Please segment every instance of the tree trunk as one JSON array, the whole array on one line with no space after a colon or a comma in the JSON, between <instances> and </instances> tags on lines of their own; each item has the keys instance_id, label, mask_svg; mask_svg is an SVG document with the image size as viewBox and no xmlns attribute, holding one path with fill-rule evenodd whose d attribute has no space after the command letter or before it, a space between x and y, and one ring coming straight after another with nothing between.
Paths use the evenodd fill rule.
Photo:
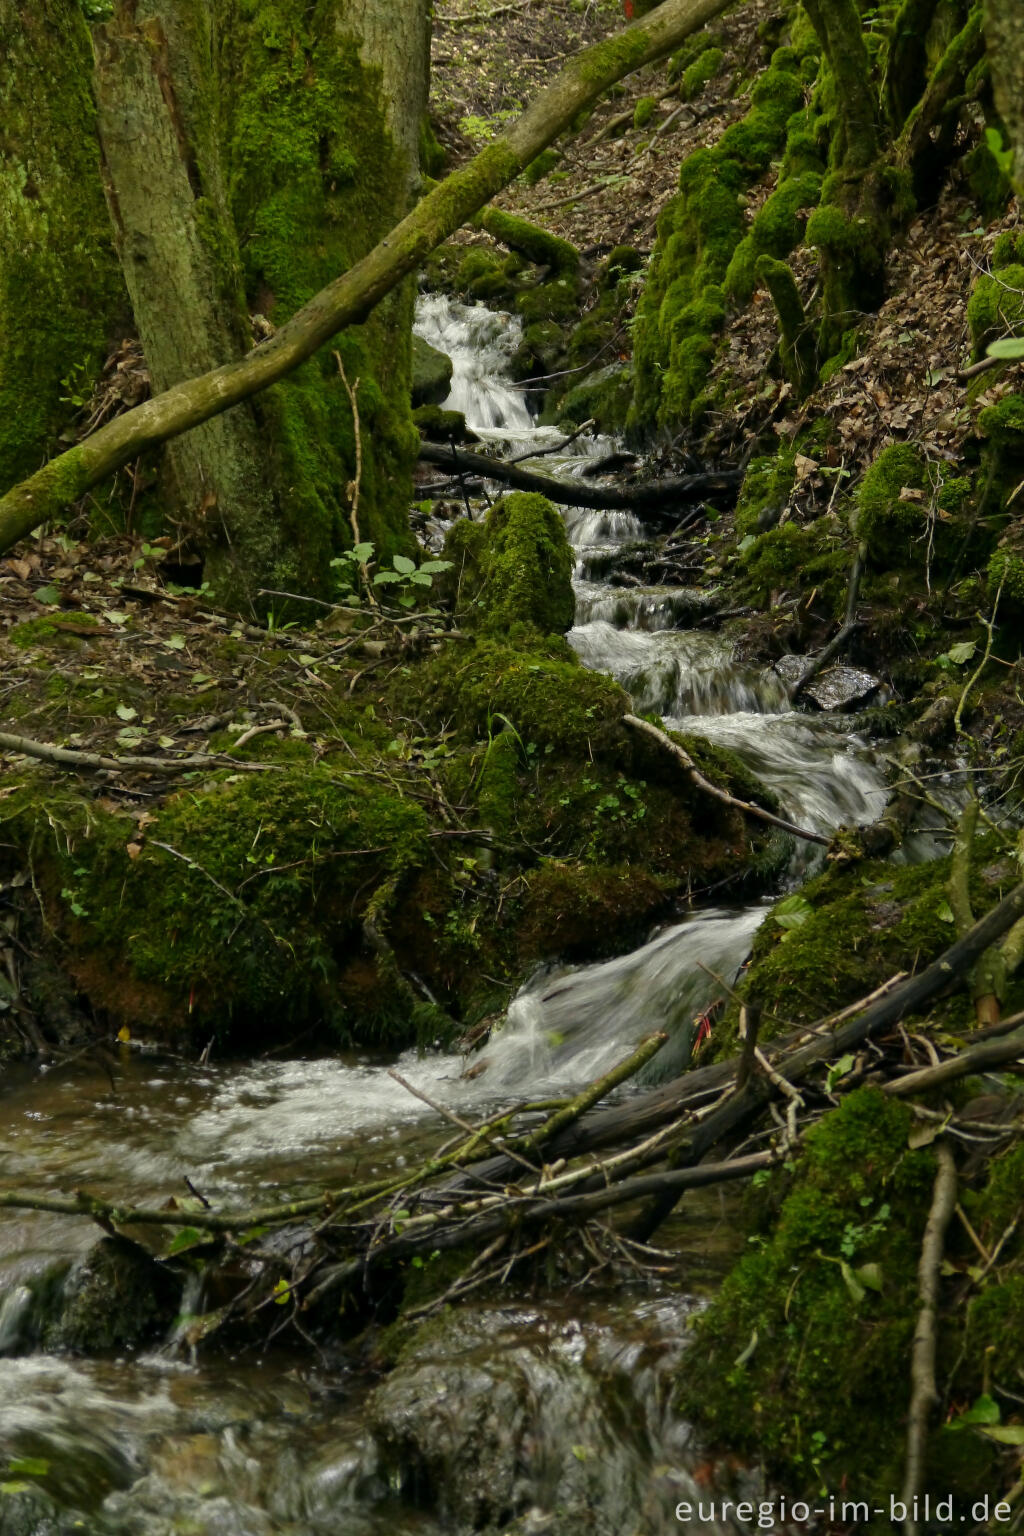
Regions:
<instances>
[{"instance_id":1,"label":"tree trunk","mask_svg":"<svg viewBox=\"0 0 1024 1536\"><path fill-rule=\"evenodd\" d=\"M89 92L89 35L77 0L0 0L0 332L0 492L38 468L76 411L73 397L88 395L125 299L108 233L95 131L95 112Z\"/></svg>"},{"instance_id":2,"label":"tree trunk","mask_svg":"<svg viewBox=\"0 0 1024 1536\"><path fill-rule=\"evenodd\" d=\"M389 0L367 16L356 0L324 0L312 10L293 0L121 0L115 18L95 31L97 96L116 240L156 393L245 355L253 342L248 312L260 314L263 333L287 319L338 270L351 266L406 212L416 184L418 130L426 104L429 35L425 0ZM262 399L236 407L167 447L161 492L174 521L205 554L205 572L221 602L257 609L261 586L305 593L325 589L331 557L350 539L348 489L357 464L353 417L334 357L327 351ZM403 546L416 440L409 414L411 292L407 287L344 342L344 362L350 383L357 380L362 433L361 533L387 551Z\"/></svg>"},{"instance_id":3,"label":"tree trunk","mask_svg":"<svg viewBox=\"0 0 1024 1536\"><path fill-rule=\"evenodd\" d=\"M996 104L1006 126L1014 153L1014 159L1011 173L1018 195L1024 196L1024 13L1019 0L985 0L984 9L986 39Z\"/></svg>"}]
</instances>

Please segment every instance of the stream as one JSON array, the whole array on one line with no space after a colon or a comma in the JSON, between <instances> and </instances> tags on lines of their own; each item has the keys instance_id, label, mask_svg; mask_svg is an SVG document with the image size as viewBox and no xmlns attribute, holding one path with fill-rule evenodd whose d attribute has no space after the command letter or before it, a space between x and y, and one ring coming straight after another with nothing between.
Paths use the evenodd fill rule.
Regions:
<instances>
[{"instance_id":1,"label":"stream","mask_svg":"<svg viewBox=\"0 0 1024 1536\"><path fill-rule=\"evenodd\" d=\"M493 1531L566 1533L584 1528L609 1536L677 1531L676 1502L758 1496L758 1475L728 1463L712 1467L693 1430L670 1409L670 1385L698 1298L669 1283L627 1295L585 1291L537 1304L469 1305L440 1320L391 1375L375 1374L338 1350L326 1358L271 1340L262 1356L192 1358L182 1323L151 1353L67 1354L54 1321L86 1281L97 1228L38 1212L0 1214L0 1482L0 1536L173 1536L308 1536ZM10 1068L1 1088L0 1186L69 1191L81 1185L102 1195L155 1204L194 1178L213 1204L254 1204L269 1190L307 1194L311 1167L319 1188L413 1164L446 1133L438 1116L386 1074L391 1062L356 1053L308 1060L196 1064L124 1046L116 1082L91 1057L51 1070ZM883 779L847 722L790 712L778 677L735 663L721 637L692 625L708 608L703 592L610 585L605 575L622 545L644 536L631 514L569 510L565 521L576 559L577 622L567 638L585 664L615 676L642 709L733 749L777 793L786 817L819 831L876 818L886 801ZM464 1116L524 1097L575 1090L611 1066L656 1027L671 1032L662 1071L686 1061L695 1020L737 975L766 904L705 907L654 933L634 952L596 965L547 967L526 981L485 1050L488 1071L469 1079L458 1056L401 1057L400 1072L431 1097ZM515 455L559 444L561 433L534 425L524 394L507 380L519 321L429 295L420 300L416 330L455 362L450 408L463 411L477 436ZM693 1293L712 1284L735 1250L726 1195L712 1191L689 1200L671 1231ZM615 444L583 438L540 462L548 473L576 477ZM704 1519L689 1528L721 1533L741 1529L730 1518ZM794 855L794 876L815 856L802 844ZM199 1292L183 1297L181 1313L202 1311Z\"/></svg>"}]
</instances>

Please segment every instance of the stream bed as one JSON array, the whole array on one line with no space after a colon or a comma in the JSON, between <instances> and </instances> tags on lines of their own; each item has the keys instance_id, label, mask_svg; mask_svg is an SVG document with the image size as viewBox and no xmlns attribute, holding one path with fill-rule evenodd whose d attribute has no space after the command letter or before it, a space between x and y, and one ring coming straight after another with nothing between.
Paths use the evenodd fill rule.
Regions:
<instances>
[{"instance_id":1,"label":"stream bed","mask_svg":"<svg viewBox=\"0 0 1024 1536\"><path fill-rule=\"evenodd\" d=\"M756 1472L709 1462L692 1429L671 1410L671 1384L699 1293L719 1276L735 1249L729 1218L732 1196L711 1192L689 1200L664 1240L688 1256L679 1276L614 1295L588 1290L535 1304L471 1305L439 1319L390 1375L336 1352L325 1358L271 1339L262 1357L192 1359L186 1321L151 1353L62 1353L53 1322L88 1275L94 1225L30 1211L0 1215L0 1473L15 1489L0 1495L0 1536L59 1536L84 1529L99 1536L233 1536L419 1533L592 1531L613 1536L678 1530L676 1502L757 1496ZM355 1054L305 1060L196 1064L126 1047L115 1077L89 1057L51 1070L12 1068L0 1088L0 1187L89 1191L152 1203L182 1191L189 1177L213 1203L239 1206L411 1165L445 1137L446 1123L386 1073L392 1062ZM817 831L874 819L884 806L885 786L864 745L837 721L790 712L778 677L735 663L721 637L686 625L707 610L705 594L681 589L612 586L602 575L618 548L643 534L632 515L571 510L565 521L576 559L577 617L568 639L585 664L614 675L642 709L733 749L777 794L786 816ZM516 1100L579 1089L657 1027L669 1030L668 1066L684 1062L694 1021L733 981L766 908L756 903L700 908L654 933L634 952L594 965L549 967L527 980L486 1049L487 1072L468 1078L461 1057L405 1055L398 1068L415 1087L464 1117ZM451 400L480 437L518 455L560 442L557 431L534 427L524 396L506 378L519 322L433 296L421 299L417 329L455 363ZM582 439L542 461L547 472L574 477L614 444ZM740 1529L730 1520L705 1519L689 1528L712 1532ZM182 1314L202 1310L199 1293L181 1298Z\"/></svg>"}]
</instances>

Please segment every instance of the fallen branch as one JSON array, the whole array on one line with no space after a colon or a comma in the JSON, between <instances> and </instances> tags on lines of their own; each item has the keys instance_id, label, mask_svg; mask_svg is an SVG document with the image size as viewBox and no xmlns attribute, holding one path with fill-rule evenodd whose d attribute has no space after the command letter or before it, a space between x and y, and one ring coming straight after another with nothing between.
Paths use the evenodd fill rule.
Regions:
<instances>
[{"instance_id":1,"label":"fallen branch","mask_svg":"<svg viewBox=\"0 0 1024 1536\"><path fill-rule=\"evenodd\" d=\"M894 1097L907 1097L936 1089L969 1075L986 1071L1024 1057L1024 1029L1018 1028L1005 1036L989 1040L964 1050L936 1065L925 1068L889 1082L883 1086L883 1091ZM1013 1016L1018 1024L1024 1020L1024 1013Z\"/></svg>"},{"instance_id":2,"label":"fallen branch","mask_svg":"<svg viewBox=\"0 0 1024 1536\"><path fill-rule=\"evenodd\" d=\"M234 770L255 771L280 771L281 765L240 760L221 754L190 754L183 758L154 757L132 754L112 756L62 747L7 733L0 733L0 750L83 771L116 771L134 770L172 772L230 767Z\"/></svg>"},{"instance_id":3,"label":"fallen branch","mask_svg":"<svg viewBox=\"0 0 1024 1536\"><path fill-rule=\"evenodd\" d=\"M947 1141L940 1139L936 1144L937 1168L931 1205L922 1245L918 1272L920 1305L912 1349L911 1370L911 1399L908 1417L905 1473L902 1500L908 1513L904 1525L906 1536L916 1536L920 1528L916 1515L916 1502L923 1484L929 1417L938 1398L935 1376L936 1339L935 1325L945 1233L956 1205L957 1173L953 1152Z\"/></svg>"},{"instance_id":4,"label":"fallen branch","mask_svg":"<svg viewBox=\"0 0 1024 1536\"><path fill-rule=\"evenodd\" d=\"M560 481L548 476L519 468L514 464L453 447L447 448L425 442L420 445L419 457L422 461L509 485L517 489L538 492L557 504L604 510L631 510L641 515L664 514L675 522L679 503L719 495L733 495L743 478L739 471L709 472L675 477L629 487L595 487Z\"/></svg>"},{"instance_id":5,"label":"fallen branch","mask_svg":"<svg viewBox=\"0 0 1024 1536\"><path fill-rule=\"evenodd\" d=\"M866 559L866 546L860 544L850 574L844 621L839 631L817 656L810 661L800 676L788 691L789 702L793 703L808 686L841 651L851 636L860 626L856 613L860 586Z\"/></svg>"},{"instance_id":6,"label":"fallen branch","mask_svg":"<svg viewBox=\"0 0 1024 1536\"><path fill-rule=\"evenodd\" d=\"M687 752L668 735L650 722L630 714L622 716L623 724L646 735L676 760L693 783L698 789L725 804L755 818L777 827L801 839L825 846L829 844L830 838L817 832L799 827L753 803L740 800L707 780Z\"/></svg>"},{"instance_id":7,"label":"fallen branch","mask_svg":"<svg viewBox=\"0 0 1024 1536\"><path fill-rule=\"evenodd\" d=\"M363 323L378 303L429 256L430 252L506 186L586 108L623 77L666 56L688 36L725 9L729 0L664 0L661 5L611 38L580 51L506 131L429 193L372 251L315 295L267 340L243 357L180 384L122 414L0 496L0 554L41 524L79 500L87 491L144 452L220 414L289 375L346 326Z\"/></svg>"}]
</instances>

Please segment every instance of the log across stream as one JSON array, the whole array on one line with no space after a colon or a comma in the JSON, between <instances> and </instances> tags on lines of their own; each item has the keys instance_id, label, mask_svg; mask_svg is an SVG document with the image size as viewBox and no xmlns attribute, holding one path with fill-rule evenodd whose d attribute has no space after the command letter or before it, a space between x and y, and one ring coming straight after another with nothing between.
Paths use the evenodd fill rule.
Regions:
<instances>
[{"instance_id":1,"label":"log across stream","mask_svg":"<svg viewBox=\"0 0 1024 1536\"><path fill-rule=\"evenodd\" d=\"M162 1536L178 1529L227 1536L462 1532L529 1511L567 1510L599 1533L675 1531L674 1503L696 1495L701 1449L665 1402L694 1301L674 1287L629 1300L584 1291L543 1305L468 1306L442 1321L433 1337L382 1381L340 1352L328 1359L270 1343L262 1358L191 1360L194 1319L217 1302L195 1287L174 1303L178 1316L164 1344L137 1355L116 1346L121 1334L88 1311L97 1229L45 1213L0 1211L0 1475L27 1459L47 1467L34 1490L0 1498L0 1532ZM0 1185L159 1203L191 1180L212 1204L234 1208L414 1166L451 1132L431 1108L368 1056L200 1065L128 1050L115 1081L87 1058L44 1075L14 1069L4 1082ZM862 744L828 721L792 712L780 680L734 663L721 639L704 629L679 627L704 607L702 594L667 588L614 587L604 577L618 550L644 531L634 512L582 506L564 512L576 559L577 617L568 639L587 665L613 674L631 694L636 709L730 747L776 792L785 817L818 833L876 818L885 803L883 782ZM659 931L634 952L596 965L552 967L528 979L470 1077L457 1056L403 1057L398 1073L448 1111L471 1117L512 1101L578 1091L659 1028L671 1037L647 1070L664 1077L685 1064L696 1020L735 979L765 907L703 907ZM559 434L534 427L523 397L503 376L517 322L431 298L421 303L420 329L456 363L451 407L462 409L480 437L513 455L554 444ZM670 1237L688 1253L687 1284L712 1280L731 1252L727 1201L715 1190L694 1197ZM580 470L612 444L583 440L544 460L545 471L587 486ZM717 1497L749 1496L756 1483L742 1470L718 1469ZM795 851L796 871L821 854L804 842ZM729 1518L701 1524L707 1532L737 1529Z\"/></svg>"}]
</instances>

